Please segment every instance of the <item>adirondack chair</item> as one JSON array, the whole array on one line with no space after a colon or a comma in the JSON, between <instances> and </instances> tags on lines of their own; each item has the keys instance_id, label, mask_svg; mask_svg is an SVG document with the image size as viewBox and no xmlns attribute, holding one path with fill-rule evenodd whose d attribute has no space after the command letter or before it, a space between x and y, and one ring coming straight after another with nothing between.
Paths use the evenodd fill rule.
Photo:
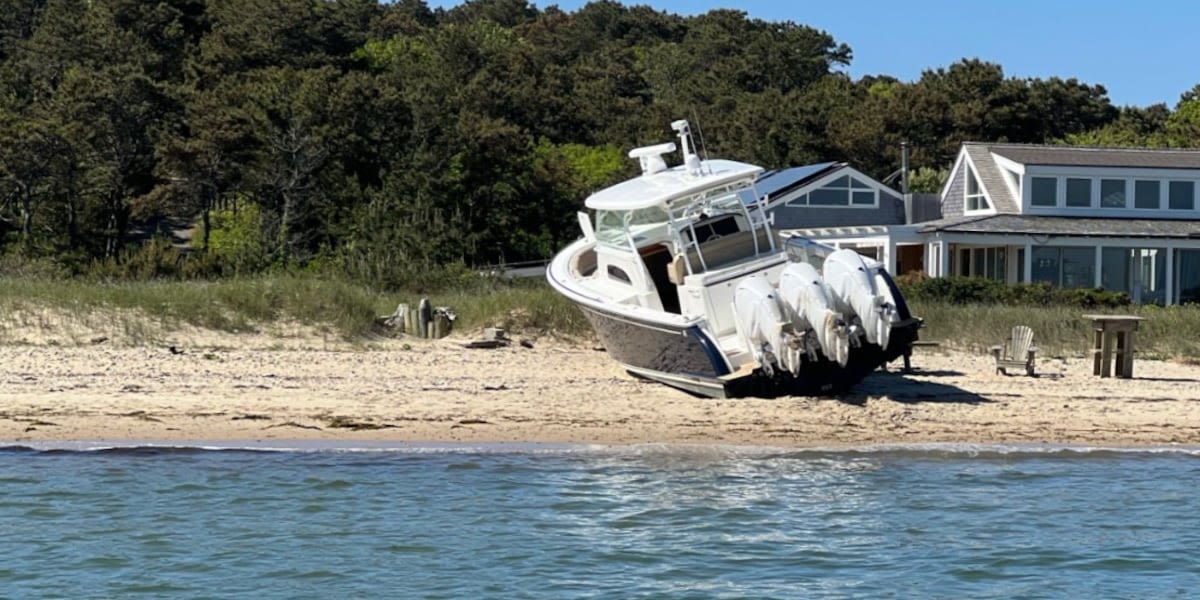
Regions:
<instances>
[{"instance_id":1,"label":"adirondack chair","mask_svg":"<svg viewBox=\"0 0 1200 600\"><path fill-rule=\"evenodd\" d=\"M1033 332L1030 327L1022 325L1013 326L1011 340L1002 345L992 346L990 350L995 360L997 373L1007 375L1006 368L1024 368L1028 376L1035 376L1035 356L1038 348L1032 345L1033 339Z\"/></svg>"}]
</instances>

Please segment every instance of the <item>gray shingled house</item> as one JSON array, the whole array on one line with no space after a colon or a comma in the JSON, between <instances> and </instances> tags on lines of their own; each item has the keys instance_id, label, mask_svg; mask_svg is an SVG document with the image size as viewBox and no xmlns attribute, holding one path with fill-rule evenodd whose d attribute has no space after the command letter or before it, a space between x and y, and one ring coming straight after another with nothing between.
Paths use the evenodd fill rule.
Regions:
<instances>
[{"instance_id":1,"label":"gray shingled house","mask_svg":"<svg viewBox=\"0 0 1200 600\"><path fill-rule=\"evenodd\" d=\"M911 224L942 217L937 195L917 195L908 197L843 162L828 162L763 173L756 182L756 190L769 198L768 209L774 226L784 235L801 235L842 247L850 248L883 262L892 273L926 269L923 262L925 241L918 233L919 225Z\"/></svg>"},{"instance_id":2,"label":"gray shingled house","mask_svg":"<svg viewBox=\"0 0 1200 600\"><path fill-rule=\"evenodd\" d=\"M917 234L917 226L905 225L921 219L921 215L913 215L912 198L907 202L901 193L842 162L827 162L763 173L756 182L756 190L768 198L768 210L775 228L785 235L798 234L855 250L884 262L892 273L923 269L922 256L924 242ZM934 218L941 215L934 206Z\"/></svg>"},{"instance_id":3,"label":"gray shingled house","mask_svg":"<svg viewBox=\"0 0 1200 600\"><path fill-rule=\"evenodd\" d=\"M985 277L1007 282L1045 282L1065 288L1102 288L1127 292L1139 303L1171 304L1200 301L1200 150L1104 148L964 142L939 196L906 196L842 163L824 163L764 174L757 187L768 196L774 224L785 234L800 234L873 256L898 275L917 269L934 276L956 275Z\"/></svg>"},{"instance_id":4,"label":"gray shingled house","mask_svg":"<svg viewBox=\"0 0 1200 600\"><path fill-rule=\"evenodd\" d=\"M925 242L923 257L926 272L933 276L958 275L985 277L1007 282L1045 282L1064 288L1100 287L1128 292L1136 302L1166 304L1200 301L1200 150L1096 148L1006 144L964 143L941 193L943 218L918 225L917 233Z\"/></svg>"}]
</instances>

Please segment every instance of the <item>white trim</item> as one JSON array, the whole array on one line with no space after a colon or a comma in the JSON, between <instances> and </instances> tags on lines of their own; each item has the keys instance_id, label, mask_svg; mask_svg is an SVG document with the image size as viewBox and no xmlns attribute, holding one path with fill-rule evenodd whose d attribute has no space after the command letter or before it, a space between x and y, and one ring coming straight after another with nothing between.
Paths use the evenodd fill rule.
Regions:
<instances>
[{"instance_id":1,"label":"white trim","mask_svg":"<svg viewBox=\"0 0 1200 600\"><path fill-rule=\"evenodd\" d=\"M994 162L999 166L1015 172L1020 175L1026 175L1026 165L1021 163L991 152L991 156Z\"/></svg>"},{"instance_id":2,"label":"white trim","mask_svg":"<svg viewBox=\"0 0 1200 600\"><path fill-rule=\"evenodd\" d=\"M939 195L941 197L943 204L949 192L949 190L962 163L967 154L966 151L966 144L962 144L959 153L951 169L949 175Z\"/></svg>"},{"instance_id":3,"label":"white trim","mask_svg":"<svg viewBox=\"0 0 1200 600\"><path fill-rule=\"evenodd\" d=\"M876 181L875 179L848 165L844 165L790 192L781 199L773 199L769 204L769 209L780 206L791 208L851 209L879 209L881 196L885 193L899 197L901 193ZM847 188L849 195L847 205L810 204L806 198L805 204L794 202L801 197L805 197L813 191L823 188L833 181L845 175L864 184L868 188ZM853 195L855 191L869 191L874 192L874 200L872 204L853 204Z\"/></svg>"},{"instance_id":4,"label":"white trim","mask_svg":"<svg viewBox=\"0 0 1200 600\"><path fill-rule=\"evenodd\" d=\"M1024 185L1026 168L1023 164L1012 160L994 153L991 153L992 160L1001 171L1001 175L1013 199L1018 199L1022 197L1022 189ZM1012 181L1010 175L1015 175L1017 181Z\"/></svg>"}]
</instances>

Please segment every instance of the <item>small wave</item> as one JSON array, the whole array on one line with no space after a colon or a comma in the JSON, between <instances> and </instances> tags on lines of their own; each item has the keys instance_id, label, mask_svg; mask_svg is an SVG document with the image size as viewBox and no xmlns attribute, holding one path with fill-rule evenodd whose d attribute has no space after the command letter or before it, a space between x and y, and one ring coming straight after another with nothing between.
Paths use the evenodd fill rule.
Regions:
<instances>
[{"instance_id":1,"label":"small wave","mask_svg":"<svg viewBox=\"0 0 1200 600\"><path fill-rule=\"evenodd\" d=\"M434 442L386 442L306 441L262 442L230 441L182 443L128 442L44 442L0 446L0 454L56 454L85 453L147 457L215 453L383 453L396 454L525 455L570 455L652 459L677 458L692 460L759 459L871 456L891 455L898 456L996 457L1047 456L1171 455L1200 456L1200 446L1189 445L1135 446L1089 446L1065 444L985 444L941 442L933 443L879 444L798 447L756 446L713 444L672 444L660 443L624 445L513 443L466 444Z\"/></svg>"}]
</instances>

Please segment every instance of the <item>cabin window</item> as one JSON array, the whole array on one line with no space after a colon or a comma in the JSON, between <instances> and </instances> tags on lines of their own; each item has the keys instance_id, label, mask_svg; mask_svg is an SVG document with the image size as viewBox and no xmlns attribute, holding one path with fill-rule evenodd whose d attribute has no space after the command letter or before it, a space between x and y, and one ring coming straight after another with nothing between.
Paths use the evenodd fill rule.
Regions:
<instances>
[{"instance_id":1,"label":"cabin window","mask_svg":"<svg viewBox=\"0 0 1200 600\"><path fill-rule=\"evenodd\" d=\"M1052 207L1057 205L1057 179L1053 177L1033 177L1031 180L1031 205L1035 206Z\"/></svg>"},{"instance_id":2,"label":"cabin window","mask_svg":"<svg viewBox=\"0 0 1200 600\"><path fill-rule=\"evenodd\" d=\"M1068 207L1091 207L1091 194L1092 182L1090 179L1076 178L1066 178L1066 185L1065 205Z\"/></svg>"},{"instance_id":3,"label":"cabin window","mask_svg":"<svg viewBox=\"0 0 1200 600\"><path fill-rule=\"evenodd\" d=\"M628 247L627 234L637 238L639 234L643 234L655 227L664 226L669 219L666 213L660 206L628 211L597 211L596 224L596 234L598 241L610 245Z\"/></svg>"},{"instance_id":4,"label":"cabin window","mask_svg":"<svg viewBox=\"0 0 1200 600\"><path fill-rule=\"evenodd\" d=\"M1122 179L1100 179L1100 206L1103 208L1126 208L1126 180Z\"/></svg>"},{"instance_id":5,"label":"cabin window","mask_svg":"<svg viewBox=\"0 0 1200 600\"><path fill-rule=\"evenodd\" d=\"M629 284L633 284L628 274L622 268L612 265L607 265L607 273L610 279L620 281Z\"/></svg>"},{"instance_id":6,"label":"cabin window","mask_svg":"<svg viewBox=\"0 0 1200 600\"><path fill-rule=\"evenodd\" d=\"M1160 182L1156 180L1136 180L1134 190L1134 208L1141 209L1160 209Z\"/></svg>"},{"instance_id":7,"label":"cabin window","mask_svg":"<svg viewBox=\"0 0 1200 600\"><path fill-rule=\"evenodd\" d=\"M1194 210L1194 182L1190 181L1170 181L1168 191L1168 208L1172 210Z\"/></svg>"}]
</instances>

